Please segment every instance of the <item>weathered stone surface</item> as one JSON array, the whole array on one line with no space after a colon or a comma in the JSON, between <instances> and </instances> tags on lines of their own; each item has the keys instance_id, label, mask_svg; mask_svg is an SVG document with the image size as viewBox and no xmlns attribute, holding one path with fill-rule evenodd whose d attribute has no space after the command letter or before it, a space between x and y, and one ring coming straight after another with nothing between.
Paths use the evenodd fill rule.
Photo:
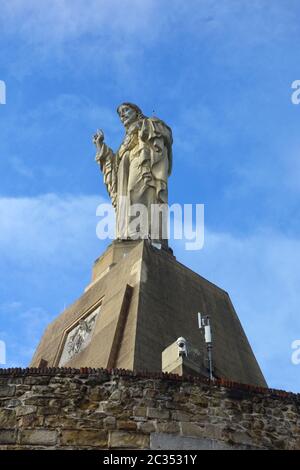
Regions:
<instances>
[{"instance_id":1,"label":"weathered stone surface","mask_svg":"<svg viewBox=\"0 0 300 470\"><path fill-rule=\"evenodd\" d=\"M106 431L84 430L63 430L60 440L60 444L63 446L88 446L100 448L104 448L107 447L108 441L108 435Z\"/></svg>"},{"instance_id":2,"label":"weathered stone surface","mask_svg":"<svg viewBox=\"0 0 300 470\"><path fill-rule=\"evenodd\" d=\"M217 439L222 440L223 436L224 436L223 431L223 426L220 422L219 424L206 424L204 427L203 434L206 438L210 438L215 440Z\"/></svg>"},{"instance_id":3,"label":"weathered stone surface","mask_svg":"<svg viewBox=\"0 0 300 470\"><path fill-rule=\"evenodd\" d=\"M17 434L15 430L9 429L5 430L0 430L0 444L15 444L16 442L16 438Z\"/></svg>"},{"instance_id":4,"label":"weathered stone surface","mask_svg":"<svg viewBox=\"0 0 300 470\"><path fill-rule=\"evenodd\" d=\"M115 401L120 401L122 395L120 390L115 390L111 395L109 398L110 400Z\"/></svg>"},{"instance_id":5,"label":"weathered stone surface","mask_svg":"<svg viewBox=\"0 0 300 470\"><path fill-rule=\"evenodd\" d=\"M146 417L147 413L147 408L145 407L134 407L133 410L135 416L142 417Z\"/></svg>"},{"instance_id":6,"label":"weathered stone surface","mask_svg":"<svg viewBox=\"0 0 300 470\"><path fill-rule=\"evenodd\" d=\"M107 416L107 417L103 419L103 425L105 429L114 429L116 426L116 418L112 416Z\"/></svg>"},{"instance_id":7,"label":"weathered stone surface","mask_svg":"<svg viewBox=\"0 0 300 470\"><path fill-rule=\"evenodd\" d=\"M0 389L0 397L10 397L14 396L15 392L15 386L8 385L6 386L1 386Z\"/></svg>"},{"instance_id":8,"label":"weathered stone surface","mask_svg":"<svg viewBox=\"0 0 300 470\"><path fill-rule=\"evenodd\" d=\"M189 421L191 419L191 415L185 412L178 411L174 411L173 413L172 411L172 419L178 421Z\"/></svg>"},{"instance_id":9,"label":"weathered stone surface","mask_svg":"<svg viewBox=\"0 0 300 470\"><path fill-rule=\"evenodd\" d=\"M167 410L160 409L156 408L148 408L147 411L147 417L151 419L155 418L163 420L164 419L168 419L170 415L169 411Z\"/></svg>"},{"instance_id":10,"label":"weathered stone surface","mask_svg":"<svg viewBox=\"0 0 300 470\"><path fill-rule=\"evenodd\" d=\"M59 407L45 406L41 406L43 407L38 407L37 414L40 415L53 415L57 416L61 413L61 409Z\"/></svg>"},{"instance_id":11,"label":"weathered stone surface","mask_svg":"<svg viewBox=\"0 0 300 470\"><path fill-rule=\"evenodd\" d=\"M119 431L111 431L109 438L109 448L116 449L120 449L124 448L129 449L148 449L150 444L150 439L148 435Z\"/></svg>"},{"instance_id":12,"label":"weathered stone surface","mask_svg":"<svg viewBox=\"0 0 300 470\"><path fill-rule=\"evenodd\" d=\"M17 417L19 417L31 414L36 412L37 410L37 406L29 405L27 406L20 406L16 408L16 413Z\"/></svg>"},{"instance_id":13,"label":"weathered stone surface","mask_svg":"<svg viewBox=\"0 0 300 470\"><path fill-rule=\"evenodd\" d=\"M188 422L181 422L180 425L182 435L186 436L195 437L205 437L205 435L203 431L203 428L198 425L194 423Z\"/></svg>"},{"instance_id":14,"label":"weathered stone surface","mask_svg":"<svg viewBox=\"0 0 300 470\"><path fill-rule=\"evenodd\" d=\"M21 433L21 438L20 440L21 444L27 444L33 446L38 445L53 446L56 444L57 440L57 432L55 431L44 429L37 429L33 430L31 429L29 430L23 430Z\"/></svg>"},{"instance_id":15,"label":"weathered stone surface","mask_svg":"<svg viewBox=\"0 0 300 470\"><path fill-rule=\"evenodd\" d=\"M40 416L38 416L34 413L32 414L26 415L21 417L18 422L18 427L23 429L30 428L46 427L47 429L47 425L46 423L44 427L44 417ZM57 417L56 419L56 426L57 424Z\"/></svg>"},{"instance_id":16,"label":"weathered stone surface","mask_svg":"<svg viewBox=\"0 0 300 470\"><path fill-rule=\"evenodd\" d=\"M119 430L136 431L137 427L137 423L133 421L118 421L117 426L117 427Z\"/></svg>"},{"instance_id":17,"label":"weathered stone surface","mask_svg":"<svg viewBox=\"0 0 300 470\"><path fill-rule=\"evenodd\" d=\"M180 436L175 436L171 434L153 433L151 436L150 448L153 450L172 450L176 449L185 450L231 450L234 448L225 442L215 441L211 439L201 438L186 437ZM243 446L235 446L234 449L239 450L246 450L250 447Z\"/></svg>"},{"instance_id":18,"label":"weathered stone surface","mask_svg":"<svg viewBox=\"0 0 300 470\"><path fill-rule=\"evenodd\" d=\"M241 444L250 445L254 442L253 441L250 437L248 433L246 432L235 431L231 436L231 440L235 443Z\"/></svg>"},{"instance_id":19,"label":"weathered stone surface","mask_svg":"<svg viewBox=\"0 0 300 470\"><path fill-rule=\"evenodd\" d=\"M144 422L139 422L137 426L138 426L138 430L143 433L148 434L154 432L155 432L156 428L155 425L155 421L148 421Z\"/></svg>"},{"instance_id":20,"label":"weathered stone surface","mask_svg":"<svg viewBox=\"0 0 300 470\"><path fill-rule=\"evenodd\" d=\"M22 403L19 399L13 398L14 399L7 400L5 403L5 407L8 408L16 408L17 406L21 406L22 404Z\"/></svg>"},{"instance_id":21,"label":"weathered stone surface","mask_svg":"<svg viewBox=\"0 0 300 470\"><path fill-rule=\"evenodd\" d=\"M24 378L24 384L31 385L46 385L50 383L50 381L51 377L47 376L35 376L33 377L29 376Z\"/></svg>"},{"instance_id":22,"label":"weathered stone surface","mask_svg":"<svg viewBox=\"0 0 300 470\"><path fill-rule=\"evenodd\" d=\"M107 381L103 381L103 371L101 384L94 377L91 385L86 387L89 373L53 371L52 377L47 376L47 381L41 381L39 375L12 376L8 372L5 377L0 368L1 387L10 393L21 379L27 380L29 389L20 390L17 398L6 397L0 400L0 449L31 449L48 448L85 449L102 448L139 449L144 448L177 449L300 449L300 396L270 390L250 389L245 393L239 393L241 385L224 386L216 383L210 385L197 379L197 383L168 378L149 379L143 376L127 375L123 376L124 372L106 373ZM90 398L98 396L104 398L100 403ZM145 400L150 401L152 406L145 407ZM50 380L51 388L46 384ZM234 389L235 393L227 392Z\"/></svg>"},{"instance_id":23,"label":"weathered stone surface","mask_svg":"<svg viewBox=\"0 0 300 470\"><path fill-rule=\"evenodd\" d=\"M178 422L174 422L170 421L172 422L162 422L164 423L158 422L156 426L156 431L160 433L180 433L180 426Z\"/></svg>"},{"instance_id":24,"label":"weathered stone surface","mask_svg":"<svg viewBox=\"0 0 300 470\"><path fill-rule=\"evenodd\" d=\"M14 410L6 409L1 409L0 407L0 429L14 428L14 427L16 423L16 415Z\"/></svg>"}]
</instances>

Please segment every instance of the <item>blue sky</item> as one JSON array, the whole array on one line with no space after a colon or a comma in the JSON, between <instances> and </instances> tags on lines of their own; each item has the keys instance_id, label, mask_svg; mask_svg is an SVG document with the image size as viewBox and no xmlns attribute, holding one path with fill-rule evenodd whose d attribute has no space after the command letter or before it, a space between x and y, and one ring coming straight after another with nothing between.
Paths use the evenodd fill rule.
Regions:
<instances>
[{"instance_id":1,"label":"blue sky","mask_svg":"<svg viewBox=\"0 0 300 470\"><path fill-rule=\"evenodd\" d=\"M123 130L115 110L122 101L136 102L147 115L155 114L172 126L174 137L174 170L170 180L170 203L205 203L206 228L204 249L198 252L186 252L179 242L172 242L177 259L228 291L270 386L295 391L300 391L300 367L291 363L291 342L300 338L300 223L299 218L300 182L300 107L291 103L291 83L299 78L300 4L295 0L225 0L221 1L193 0L186 2L174 0L59 0L0 0L0 77L7 85L7 105L0 105L0 260L0 339L7 342L7 366L24 366L28 364L45 326L67 305L80 296L90 279L92 262L103 252L106 244L96 238L96 206L107 196L95 163L91 136L98 127L104 128L107 143L116 149L123 136Z\"/></svg>"}]
</instances>

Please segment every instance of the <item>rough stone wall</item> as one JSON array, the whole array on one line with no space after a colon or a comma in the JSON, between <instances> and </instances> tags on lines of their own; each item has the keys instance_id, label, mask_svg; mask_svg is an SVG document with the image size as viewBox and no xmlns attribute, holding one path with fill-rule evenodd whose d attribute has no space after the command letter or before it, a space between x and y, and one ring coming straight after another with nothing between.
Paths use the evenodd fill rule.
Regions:
<instances>
[{"instance_id":1,"label":"rough stone wall","mask_svg":"<svg viewBox=\"0 0 300 470\"><path fill-rule=\"evenodd\" d=\"M300 449L300 395L267 389L261 389L220 381L212 385L204 379L186 378L168 375L137 374L127 371L44 369L1 369L0 374L0 449L181 449Z\"/></svg>"}]
</instances>

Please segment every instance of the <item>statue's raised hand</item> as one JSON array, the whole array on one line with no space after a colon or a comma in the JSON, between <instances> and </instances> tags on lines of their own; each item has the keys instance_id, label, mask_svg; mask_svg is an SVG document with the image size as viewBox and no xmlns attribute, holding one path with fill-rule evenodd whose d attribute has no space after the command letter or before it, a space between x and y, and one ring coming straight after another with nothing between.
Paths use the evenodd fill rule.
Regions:
<instances>
[{"instance_id":1,"label":"statue's raised hand","mask_svg":"<svg viewBox=\"0 0 300 470\"><path fill-rule=\"evenodd\" d=\"M102 147L104 139L104 135L103 131L98 129L96 133L93 137L93 143L96 145L97 151L100 151Z\"/></svg>"}]
</instances>

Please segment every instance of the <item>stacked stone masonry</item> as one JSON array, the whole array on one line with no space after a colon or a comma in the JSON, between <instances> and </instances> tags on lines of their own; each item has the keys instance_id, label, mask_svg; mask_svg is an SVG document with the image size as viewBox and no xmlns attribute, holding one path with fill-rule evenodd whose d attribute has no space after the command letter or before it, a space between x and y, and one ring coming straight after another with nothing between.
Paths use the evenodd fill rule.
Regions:
<instances>
[{"instance_id":1,"label":"stacked stone masonry","mask_svg":"<svg viewBox=\"0 0 300 470\"><path fill-rule=\"evenodd\" d=\"M1 369L0 374L0 449L190 449L300 449L300 395L220 381L211 384L208 380L197 378L185 378L164 374L137 373L119 370L114 371L85 369L78 370L64 369Z\"/></svg>"}]
</instances>

